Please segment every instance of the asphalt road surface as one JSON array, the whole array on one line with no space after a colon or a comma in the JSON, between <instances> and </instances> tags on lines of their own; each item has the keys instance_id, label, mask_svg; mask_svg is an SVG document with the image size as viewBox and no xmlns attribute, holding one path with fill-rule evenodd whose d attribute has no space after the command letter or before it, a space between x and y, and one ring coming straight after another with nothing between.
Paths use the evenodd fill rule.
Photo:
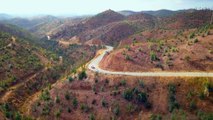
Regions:
<instances>
[{"instance_id":1,"label":"asphalt road surface","mask_svg":"<svg viewBox=\"0 0 213 120\"><path fill-rule=\"evenodd\" d=\"M89 69L95 72L100 73L114 75L119 75L136 76L141 76L158 77L213 77L213 72L129 72L115 71L111 71L105 70L99 67L99 64L107 52L109 52L113 50L113 47L109 46L108 47L107 45L105 50L103 50L102 54L101 54L93 59L89 64L88 67Z\"/></svg>"}]
</instances>

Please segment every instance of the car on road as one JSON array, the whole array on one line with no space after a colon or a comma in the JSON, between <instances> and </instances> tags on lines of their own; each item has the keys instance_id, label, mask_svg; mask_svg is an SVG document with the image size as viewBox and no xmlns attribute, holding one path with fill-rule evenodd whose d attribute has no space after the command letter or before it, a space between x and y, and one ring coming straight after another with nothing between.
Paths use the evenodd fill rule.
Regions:
<instances>
[{"instance_id":1,"label":"car on road","mask_svg":"<svg viewBox=\"0 0 213 120\"><path fill-rule=\"evenodd\" d=\"M90 67L93 69L95 69L95 67L93 66Z\"/></svg>"}]
</instances>

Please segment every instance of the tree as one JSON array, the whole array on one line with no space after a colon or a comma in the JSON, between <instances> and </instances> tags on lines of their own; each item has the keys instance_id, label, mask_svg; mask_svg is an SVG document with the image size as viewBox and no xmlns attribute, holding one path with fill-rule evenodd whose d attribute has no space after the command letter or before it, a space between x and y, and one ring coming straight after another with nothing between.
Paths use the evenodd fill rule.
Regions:
<instances>
[{"instance_id":1,"label":"tree","mask_svg":"<svg viewBox=\"0 0 213 120\"><path fill-rule=\"evenodd\" d=\"M79 81L80 80L84 80L82 79L87 78L87 75L85 70L84 70L78 74Z\"/></svg>"},{"instance_id":2,"label":"tree","mask_svg":"<svg viewBox=\"0 0 213 120\"><path fill-rule=\"evenodd\" d=\"M70 100L70 96L68 90L65 94L65 98L66 100Z\"/></svg>"},{"instance_id":3,"label":"tree","mask_svg":"<svg viewBox=\"0 0 213 120\"><path fill-rule=\"evenodd\" d=\"M68 80L69 82L73 82L71 81L75 80L71 77L69 77Z\"/></svg>"},{"instance_id":4,"label":"tree","mask_svg":"<svg viewBox=\"0 0 213 120\"><path fill-rule=\"evenodd\" d=\"M150 57L151 61L156 61L157 59L157 58L156 54L152 51L150 53Z\"/></svg>"},{"instance_id":5,"label":"tree","mask_svg":"<svg viewBox=\"0 0 213 120\"><path fill-rule=\"evenodd\" d=\"M128 89L124 91L122 95L123 95L123 98L129 101L133 99L133 91L130 89Z\"/></svg>"},{"instance_id":6,"label":"tree","mask_svg":"<svg viewBox=\"0 0 213 120\"><path fill-rule=\"evenodd\" d=\"M72 103L75 109L76 107L77 109L78 103L77 98L74 98L72 101Z\"/></svg>"},{"instance_id":7,"label":"tree","mask_svg":"<svg viewBox=\"0 0 213 120\"><path fill-rule=\"evenodd\" d=\"M146 93L142 92L138 93L138 94L136 98L139 104L140 103L146 103L147 101L147 97Z\"/></svg>"}]
</instances>

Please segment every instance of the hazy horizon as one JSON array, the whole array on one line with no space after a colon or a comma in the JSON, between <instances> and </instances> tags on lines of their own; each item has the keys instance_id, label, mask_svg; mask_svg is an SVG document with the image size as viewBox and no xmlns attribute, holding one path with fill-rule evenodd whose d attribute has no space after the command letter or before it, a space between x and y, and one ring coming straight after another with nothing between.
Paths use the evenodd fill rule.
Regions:
<instances>
[{"instance_id":1,"label":"hazy horizon","mask_svg":"<svg viewBox=\"0 0 213 120\"><path fill-rule=\"evenodd\" d=\"M63 16L70 15L74 16L91 15L96 14L103 11L110 9L117 11L127 10L136 11L144 11L153 10L153 11L157 10L166 9L171 10L192 9L210 8L211 10L213 7L213 1L211 0L172 0L174 1L168 0L155 0L151 1L139 0L132 1L128 0L125 1L121 0L113 1L115 0L97 0L89 1L77 0L79 1L67 0L38 0L34 1L26 0L19 1L21 0L9 0L5 1L1 0L0 1L2 1L0 7L0 13L2 13L19 16L25 16L46 15Z\"/></svg>"}]
</instances>

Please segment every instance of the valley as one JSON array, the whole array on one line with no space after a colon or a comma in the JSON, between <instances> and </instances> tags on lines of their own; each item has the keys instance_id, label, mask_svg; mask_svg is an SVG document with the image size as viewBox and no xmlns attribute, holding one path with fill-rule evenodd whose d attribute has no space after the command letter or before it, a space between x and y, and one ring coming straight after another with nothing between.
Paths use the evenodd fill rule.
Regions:
<instances>
[{"instance_id":1,"label":"valley","mask_svg":"<svg viewBox=\"0 0 213 120\"><path fill-rule=\"evenodd\" d=\"M213 120L213 26L212 21L213 11L210 9L190 9L173 11L169 10L147 11L135 12L126 10L117 12L110 9L97 14L73 17L64 17L48 15L26 18L14 17L0 13L0 120L111 120Z\"/></svg>"}]
</instances>

